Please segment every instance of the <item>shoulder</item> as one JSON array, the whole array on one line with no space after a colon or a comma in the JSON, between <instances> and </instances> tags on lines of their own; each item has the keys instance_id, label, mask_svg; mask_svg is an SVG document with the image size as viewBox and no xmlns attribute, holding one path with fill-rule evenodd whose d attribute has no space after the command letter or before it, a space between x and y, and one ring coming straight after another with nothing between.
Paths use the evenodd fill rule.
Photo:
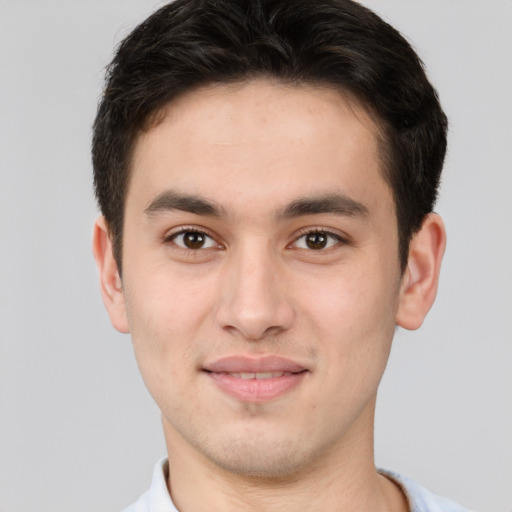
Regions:
<instances>
[{"instance_id":1,"label":"shoulder","mask_svg":"<svg viewBox=\"0 0 512 512\"><path fill-rule=\"evenodd\" d=\"M150 504L149 495L150 491L146 491L137 501L128 507L122 510L122 512L150 512Z\"/></svg>"},{"instance_id":2,"label":"shoulder","mask_svg":"<svg viewBox=\"0 0 512 512\"><path fill-rule=\"evenodd\" d=\"M408 500L411 512L470 512L468 509L444 497L439 496L417 483L398 473L386 470L379 469L379 473L391 479L401 488Z\"/></svg>"}]
</instances>

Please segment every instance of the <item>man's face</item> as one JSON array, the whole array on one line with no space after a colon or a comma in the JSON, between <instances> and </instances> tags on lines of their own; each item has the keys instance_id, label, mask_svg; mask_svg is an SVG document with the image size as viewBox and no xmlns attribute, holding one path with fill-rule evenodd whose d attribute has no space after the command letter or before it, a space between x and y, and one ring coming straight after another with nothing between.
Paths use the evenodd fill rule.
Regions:
<instances>
[{"instance_id":1,"label":"man's face","mask_svg":"<svg viewBox=\"0 0 512 512\"><path fill-rule=\"evenodd\" d=\"M270 476L289 474L335 454L346 453L371 444L373 410L377 388L387 361L394 330L400 291L397 227L391 191L381 175L376 126L359 105L331 89L285 86L259 80L242 85L205 87L183 96L169 106L162 121L140 136L135 149L126 204L123 255L123 285L126 313L138 363L147 387L161 409L168 445L237 473Z\"/></svg>"}]
</instances>

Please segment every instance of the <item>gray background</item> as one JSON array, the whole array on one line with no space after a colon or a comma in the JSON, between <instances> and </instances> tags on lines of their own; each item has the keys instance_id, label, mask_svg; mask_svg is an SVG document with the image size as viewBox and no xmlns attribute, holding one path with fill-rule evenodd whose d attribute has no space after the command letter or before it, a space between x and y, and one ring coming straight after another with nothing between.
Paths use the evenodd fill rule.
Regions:
<instances>
[{"instance_id":1,"label":"gray background","mask_svg":"<svg viewBox=\"0 0 512 512\"><path fill-rule=\"evenodd\" d=\"M91 190L90 131L106 65L118 40L162 2L151 0L0 0L0 511L5 512L115 511L131 502L148 486L154 462L165 452L158 411L143 386L132 355L130 339L113 331L101 303L90 245L92 223L97 213ZM449 240L437 303L420 332L399 332L383 384L377 413L376 458L379 465L406 473L434 490L481 511L511 512L512 508L512 337L511 332L512 310L512 148L512 2L508 0L369 0L365 1L409 37L424 60L451 121L450 147L438 210L446 221Z\"/></svg>"}]
</instances>

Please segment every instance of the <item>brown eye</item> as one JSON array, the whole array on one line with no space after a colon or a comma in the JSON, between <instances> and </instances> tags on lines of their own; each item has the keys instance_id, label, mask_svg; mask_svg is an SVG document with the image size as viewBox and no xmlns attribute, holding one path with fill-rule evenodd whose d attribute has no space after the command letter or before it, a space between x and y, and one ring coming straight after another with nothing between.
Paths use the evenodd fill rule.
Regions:
<instances>
[{"instance_id":1,"label":"brown eye","mask_svg":"<svg viewBox=\"0 0 512 512\"><path fill-rule=\"evenodd\" d=\"M205 236L201 233L192 232L188 232L183 235L183 241L185 246L190 249L200 249L204 245L205 241Z\"/></svg>"},{"instance_id":2,"label":"brown eye","mask_svg":"<svg viewBox=\"0 0 512 512\"><path fill-rule=\"evenodd\" d=\"M308 248L316 250L325 248L328 241L328 237L323 233L311 233L305 236L305 242Z\"/></svg>"},{"instance_id":3,"label":"brown eye","mask_svg":"<svg viewBox=\"0 0 512 512\"><path fill-rule=\"evenodd\" d=\"M327 249L337 244L341 241L340 237L332 233L324 231L313 231L303 235L296 240L294 244L295 247L301 249L306 249L319 251L325 249Z\"/></svg>"},{"instance_id":4,"label":"brown eye","mask_svg":"<svg viewBox=\"0 0 512 512\"><path fill-rule=\"evenodd\" d=\"M197 231L184 231L179 233L178 233L171 238L173 242L180 247L192 250L196 250L209 248L214 247L218 244L209 236L206 233Z\"/></svg>"}]
</instances>

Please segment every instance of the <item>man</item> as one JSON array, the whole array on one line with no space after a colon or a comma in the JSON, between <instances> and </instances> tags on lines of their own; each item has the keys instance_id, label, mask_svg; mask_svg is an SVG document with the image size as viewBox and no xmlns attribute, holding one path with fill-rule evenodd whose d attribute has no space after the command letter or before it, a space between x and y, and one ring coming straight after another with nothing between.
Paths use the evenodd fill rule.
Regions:
<instances>
[{"instance_id":1,"label":"man","mask_svg":"<svg viewBox=\"0 0 512 512\"><path fill-rule=\"evenodd\" d=\"M442 220L433 212L446 146L446 118L417 56L400 34L367 9L349 0L294 1L276 0L178 0L160 9L131 33L120 46L109 70L107 84L94 126L93 159L97 197L103 214L94 227L94 253L99 268L102 296L115 329L130 332L141 373L161 412L168 456L156 466L152 487L129 511L275 510L284 511L464 511L461 507L392 472L376 470L373 458L373 423L377 389L387 361L395 328L418 329L434 300L446 238Z\"/></svg>"}]
</instances>

